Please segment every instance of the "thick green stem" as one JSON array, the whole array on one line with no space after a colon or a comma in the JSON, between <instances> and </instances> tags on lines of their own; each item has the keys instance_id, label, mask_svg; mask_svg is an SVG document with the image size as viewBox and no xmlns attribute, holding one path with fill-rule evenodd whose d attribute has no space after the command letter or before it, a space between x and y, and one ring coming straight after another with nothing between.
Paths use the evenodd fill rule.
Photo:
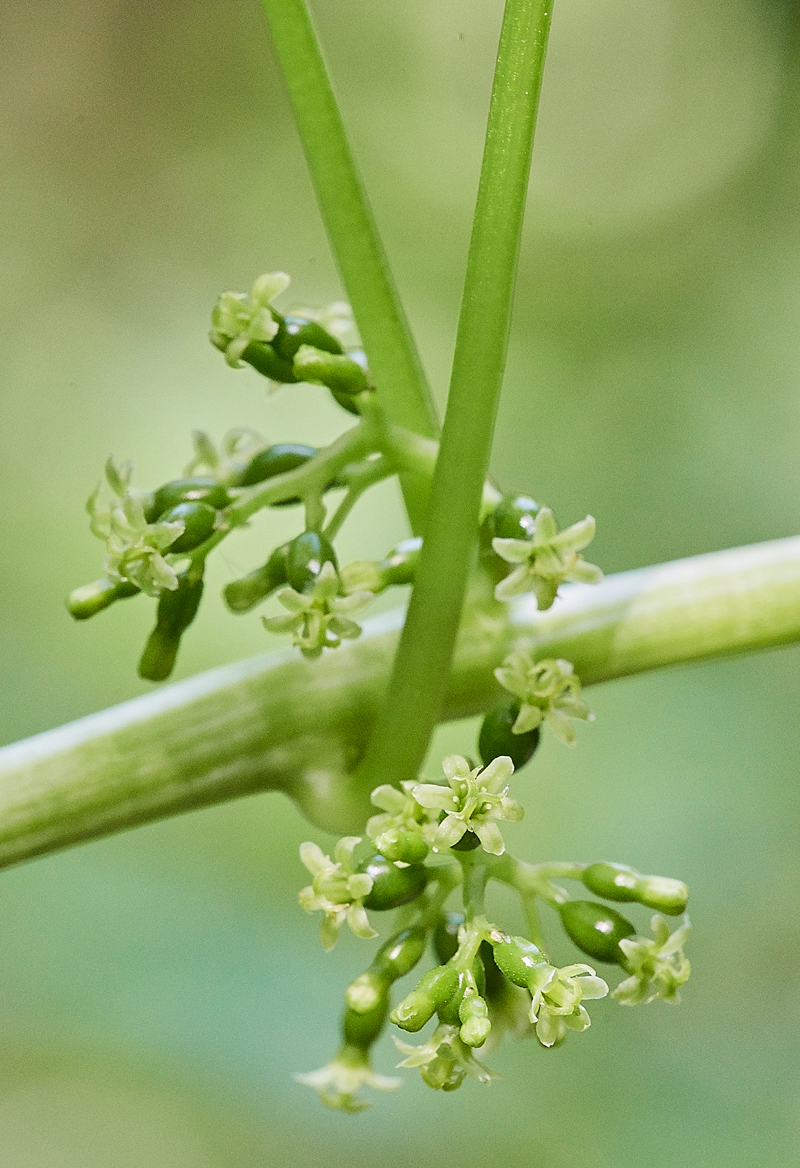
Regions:
<instances>
[{"instance_id":1,"label":"thick green stem","mask_svg":"<svg viewBox=\"0 0 800 1168\"><path fill-rule=\"evenodd\" d=\"M284 790L312 819L329 830L360 831L371 808L348 774L374 723L403 618L400 611L376 619L361 639L310 663L292 651L258 657L207 673L0 750L0 866L201 806L256 791ZM572 661L584 684L595 683L667 665L707 659L800 641L800 536L620 574L595 587L572 586L548 612L540 613L526 596L496 616L468 613L458 645L443 716L446 721L482 712L496 701L500 692L491 672L512 648L532 648L538 656L563 656Z\"/></svg>"},{"instance_id":2,"label":"thick green stem","mask_svg":"<svg viewBox=\"0 0 800 1168\"><path fill-rule=\"evenodd\" d=\"M431 393L396 289L368 201L353 158L305 0L262 0L280 65L285 78L324 224L369 358L371 370L391 420L431 438L438 434L438 423ZM419 530L425 506L425 490L408 475L402 483L412 525Z\"/></svg>"},{"instance_id":3,"label":"thick green stem","mask_svg":"<svg viewBox=\"0 0 800 1168\"><path fill-rule=\"evenodd\" d=\"M425 529L425 537L408 614L383 709L362 766L364 786L412 779L417 774L442 708L474 548L484 481L486 476L505 361L515 277L540 89L553 0L507 0L500 41L448 403Z\"/></svg>"}]
</instances>

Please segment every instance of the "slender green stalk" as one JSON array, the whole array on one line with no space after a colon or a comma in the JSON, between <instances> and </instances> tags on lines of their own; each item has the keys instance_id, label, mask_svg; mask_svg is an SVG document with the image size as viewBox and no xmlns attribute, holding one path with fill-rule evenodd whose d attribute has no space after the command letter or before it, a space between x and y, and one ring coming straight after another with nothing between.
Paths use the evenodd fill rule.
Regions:
<instances>
[{"instance_id":1,"label":"slender green stalk","mask_svg":"<svg viewBox=\"0 0 800 1168\"><path fill-rule=\"evenodd\" d=\"M370 810L366 797L347 772L374 725L404 615L399 610L372 621L361 639L309 663L292 650L259 657L209 672L0 750L0 867L200 806L258 791L281 790L290 795L311 819L331 831L360 831ZM521 598L495 619L467 614L457 648L443 715L445 721L480 713L496 701L500 692L491 672L513 648L532 648L538 656L568 657L586 685L669 665L730 655L800 641L800 537L697 557L613 576L597 587L570 586L554 608L540 614L529 597Z\"/></svg>"},{"instance_id":2,"label":"slender green stalk","mask_svg":"<svg viewBox=\"0 0 800 1168\"><path fill-rule=\"evenodd\" d=\"M487 470L505 362L514 286L536 118L553 0L507 0L501 34L448 403L415 586L385 704L361 768L366 787L415 778L442 708L476 535L483 486Z\"/></svg>"},{"instance_id":3,"label":"slender green stalk","mask_svg":"<svg viewBox=\"0 0 800 1168\"><path fill-rule=\"evenodd\" d=\"M401 304L366 195L353 158L305 0L262 0L277 55L285 78L324 224L370 360L370 366L391 420L431 438L438 434L436 411L420 359ZM419 529L425 503L425 492L409 477L402 482L412 526Z\"/></svg>"}]
</instances>

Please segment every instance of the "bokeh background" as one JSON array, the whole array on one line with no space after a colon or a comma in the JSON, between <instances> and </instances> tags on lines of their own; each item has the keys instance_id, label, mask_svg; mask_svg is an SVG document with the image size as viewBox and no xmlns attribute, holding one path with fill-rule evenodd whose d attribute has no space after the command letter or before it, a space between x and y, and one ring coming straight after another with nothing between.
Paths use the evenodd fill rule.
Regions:
<instances>
[{"instance_id":1,"label":"bokeh background","mask_svg":"<svg viewBox=\"0 0 800 1168\"><path fill-rule=\"evenodd\" d=\"M794 1166L800 1137L800 947L798 649L602 685L588 694L598 718L571 752L548 740L525 781L526 823L511 830L513 849L532 858L612 858L688 880L693 890L693 977L680 1009L595 1004L592 1029L550 1054L529 1043L503 1049L492 1061L507 1080L441 1097L413 1078L358 1119L328 1113L289 1074L322 1065L333 1051L341 989L365 962L356 941L323 956L311 921L296 909L301 839L322 837L279 795L265 795L190 815L14 869L0 876L0 1168L246 1168L274 1163L356 1168L506 1164L509 1168ZM274 440L325 441L344 416L310 386L268 397L254 372L231 373L205 339L214 296L274 267L292 272L296 301L321 304L341 294L257 0L3 0L0 48L0 494L0 741L13 741L146 690L134 668L152 613L138 601L77 627L64 613L63 595L99 570L82 507L108 453L134 458L141 486L172 478L188 458L190 429L253 425ZM566 524L591 511L599 521L593 557L609 572L797 532L800 506L800 126L797 5L791 0L560 0L556 7L494 470L502 484L546 499ZM312 0L314 10L380 224L440 401L447 383L501 0ZM258 620L226 615L213 587L181 657L178 677L266 648ZM379 555L405 533L395 496L383 490L347 523L343 555ZM259 551L295 531L289 511L241 540L214 568L216 586L256 564ZM474 724L443 730L434 752L472 749ZM395 1061L388 1039L377 1058L386 1073Z\"/></svg>"}]
</instances>

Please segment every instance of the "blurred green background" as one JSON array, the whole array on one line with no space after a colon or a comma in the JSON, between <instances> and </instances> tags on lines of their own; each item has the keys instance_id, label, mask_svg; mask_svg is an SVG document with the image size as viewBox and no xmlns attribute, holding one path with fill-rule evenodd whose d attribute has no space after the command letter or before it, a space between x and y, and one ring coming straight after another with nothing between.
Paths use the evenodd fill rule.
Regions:
<instances>
[{"instance_id":1,"label":"blurred green background","mask_svg":"<svg viewBox=\"0 0 800 1168\"><path fill-rule=\"evenodd\" d=\"M525 782L526 823L508 832L512 849L533 858L618 859L688 880L693 890L693 977L681 1008L594 1006L592 1030L551 1054L530 1043L505 1048L491 1060L507 1080L441 1097L408 1073L405 1087L356 1120L327 1112L289 1074L321 1065L333 1051L341 989L365 962L357 941L325 957L295 898L304 876L295 849L311 832L287 800L271 794L187 816L11 870L0 877L0 1168L239 1168L276 1163L356 1168L504 1163L508 1168L794 1166L800 1137L800 945L798 649L605 685L588 693L597 718L573 753L548 740ZM0 741L12 741L144 691L134 667L152 615L145 602L120 606L84 626L69 622L62 597L98 572L98 550L81 509L108 453L135 459L141 486L170 479L189 457L189 431L251 424L275 440L323 441L343 425L340 411L309 386L268 398L257 374L230 372L205 339L214 296L274 267L292 272L297 301L319 304L341 296L257 0L37 0L4 0L0 49L0 298L0 547ZM591 511L599 520L592 558L611 571L797 532L800 419L800 139L797 5L790 0L560 0L556 7L494 471L503 485L544 497L566 524ZM501 0L314 0L312 4L385 239L439 398L447 383ZM287 511L225 552L180 662L179 677L267 647L257 618L227 616L215 593L296 524ZM343 530L343 557L380 554L405 532L395 494L382 490ZM436 749L472 750L474 724L443 730ZM386 1073L395 1061L388 1039L377 1060Z\"/></svg>"}]
</instances>

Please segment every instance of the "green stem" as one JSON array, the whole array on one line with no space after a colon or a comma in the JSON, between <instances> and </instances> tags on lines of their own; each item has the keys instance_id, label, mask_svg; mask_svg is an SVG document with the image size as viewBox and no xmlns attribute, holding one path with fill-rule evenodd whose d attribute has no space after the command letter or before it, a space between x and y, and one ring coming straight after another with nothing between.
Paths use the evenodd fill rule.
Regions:
<instances>
[{"instance_id":1,"label":"green stem","mask_svg":"<svg viewBox=\"0 0 800 1168\"><path fill-rule=\"evenodd\" d=\"M438 423L431 393L398 295L366 195L353 158L305 0L262 0L280 65L285 78L324 224L369 358L370 366L391 420L432 438L438 433ZM412 526L419 530L425 506L424 492L409 478L403 486Z\"/></svg>"},{"instance_id":2,"label":"green stem","mask_svg":"<svg viewBox=\"0 0 800 1168\"><path fill-rule=\"evenodd\" d=\"M365 787L416 778L444 700L474 546L505 361L515 277L540 89L553 0L507 0L501 34L448 403L415 585L384 707L360 770Z\"/></svg>"},{"instance_id":3,"label":"green stem","mask_svg":"<svg viewBox=\"0 0 800 1168\"><path fill-rule=\"evenodd\" d=\"M0 866L202 806L258 791L281 790L289 794L312 820L331 831L360 831L372 808L347 772L375 722L403 617L400 610L375 619L362 638L310 663L291 650L228 665L0 750ZM447 721L480 713L496 702L499 691L491 672L512 649L533 649L538 657L562 656L572 661L584 684L592 684L665 666L800 642L800 537L696 557L609 577L597 587L569 586L553 609L539 613L530 597L521 597L495 618L467 616L457 648L443 716Z\"/></svg>"}]
</instances>

